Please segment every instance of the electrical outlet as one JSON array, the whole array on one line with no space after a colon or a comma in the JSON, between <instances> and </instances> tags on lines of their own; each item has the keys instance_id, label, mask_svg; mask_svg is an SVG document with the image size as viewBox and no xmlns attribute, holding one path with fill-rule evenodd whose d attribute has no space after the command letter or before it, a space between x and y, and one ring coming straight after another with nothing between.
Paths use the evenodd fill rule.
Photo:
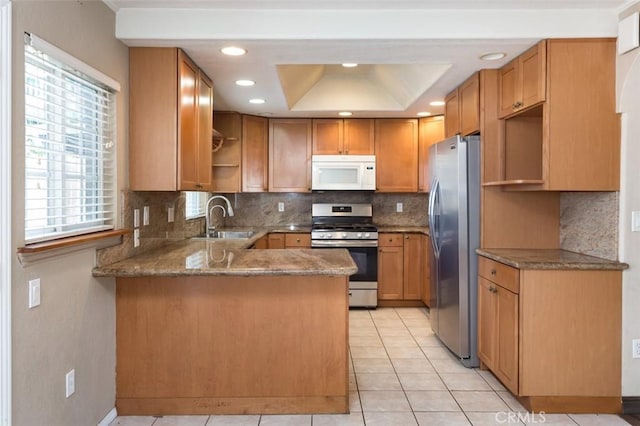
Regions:
<instances>
[{"instance_id":1,"label":"electrical outlet","mask_svg":"<svg viewBox=\"0 0 640 426\"><path fill-rule=\"evenodd\" d=\"M396 212L401 213L403 212L403 204L402 202L398 202L397 204L396 202Z\"/></svg>"},{"instance_id":2,"label":"electrical outlet","mask_svg":"<svg viewBox=\"0 0 640 426\"><path fill-rule=\"evenodd\" d=\"M148 226L150 222L150 213L149 206L144 206L143 211L143 226Z\"/></svg>"},{"instance_id":3,"label":"electrical outlet","mask_svg":"<svg viewBox=\"0 0 640 426\"><path fill-rule=\"evenodd\" d=\"M28 284L29 294L28 308L30 309L40 305L40 277L35 279L29 280Z\"/></svg>"},{"instance_id":4,"label":"electrical outlet","mask_svg":"<svg viewBox=\"0 0 640 426\"><path fill-rule=\"evenodd\" d=\"M133 224L134 228L138 228L140 225L140 210L138 209L134 209L134 211Z\"/></svg>"},{"instance_id":5,"label":"electrical outlet","mask_svg":"<svg viewBox=\"0 0 640 426\"><path fill-rule=\"evenodd\" d=\"M632 232L640 232L640 211L632 211Z\"/></svg>"},{"instance_id":6,"label":"electrical outlet","mask_svg":"<svg viewBox=\"0 0 640 426\"><path fill-rule=\"evenodd\" d=\"M284 212L285 210L284 202L278 202L278 212Z\"/></svg>"},{"instance_id":7,"label":"electrical outlet","mask_svg":"<svg viewBox=\"0 0 640 426\"><path fill-rule=\"evenodd\" d=\"M632 342L632 357L635 358L640 358L640 339L633 339Z\"/></svg>"},{"instance_id":8,"label":"electrical outlet","mask_svg":"<svg viewBox=\"0 0 640 426\"><path fill-rule=\"evenodd\" d=\"M134 229L134 236L133 240L134 248L137 247L139 247L140 243L140 230L138 229Z\"/></svg>"},{"instance_id":9,"label":"electrical outlet","mask_svg":"<svg viewBox=\"0 0 640 426\"><path fill-rule=\"evenodd\" d=\"M168 211L168 217L167 219L169 223L170 223L174 222L175 218L175 211L174 207L169 207L167 213Z\"/></svg>"},{"instance_id":10,"label":"electrical outlet","mask_svg":"<svg viewBox=\"0 0 640 426\"><path fill-rule=\"evenodd\" d=\"M73 394L75 393L75 369L72 369L66 374L65 379L65 397L68 398Z\"/></svg>"}]
</instances>

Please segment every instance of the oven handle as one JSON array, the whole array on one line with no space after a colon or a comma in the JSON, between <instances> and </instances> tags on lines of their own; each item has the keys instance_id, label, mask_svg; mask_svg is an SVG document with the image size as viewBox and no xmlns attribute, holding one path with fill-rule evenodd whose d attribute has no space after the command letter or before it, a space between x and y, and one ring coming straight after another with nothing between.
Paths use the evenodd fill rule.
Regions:
<instances>
[{"instance_id":1,"label":"oven handle","mask_svg":"<svg viewBox=\"0 0 640 426\"><path fill-rule=\"evenodd\" d=\"M378 247L378 240L358 240L354 241L336 240L311 240L311 248L349 248Z\"/></svg>"}]
</instances>

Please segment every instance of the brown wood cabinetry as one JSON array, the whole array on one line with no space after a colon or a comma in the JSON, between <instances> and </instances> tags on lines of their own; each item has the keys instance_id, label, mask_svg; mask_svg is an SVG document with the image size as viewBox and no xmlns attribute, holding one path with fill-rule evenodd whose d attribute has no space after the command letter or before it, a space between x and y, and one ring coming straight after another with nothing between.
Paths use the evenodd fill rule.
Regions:
<instances>
[{"instance_id":1,"label":"brown wood cabinetry","mask_svg":"<svg viewBox=\"0 0 640 426\"><path fill-rule=\"evenodd\" d=\"M311 119L270 119L269 124L269 192L311 192L311 167L310 163L312 147L311 138Z\"/></svg>"},{"instance_id":2,"label":"brown wood cabinetry","mask_svg":"<svg viewBox=\"0 0 640 426\"><path fill-rule=\"evenodd\" d=\"M383 300L406 301L421 301L425 275L424 236L419 234L381 233L378 240L379 244L378 253L378 280L379 286L378 299Z\"/></svg>"},{"instance_id":3,"label":"brown wood cabinetry","mask_svg":"<svg viewBox=\"0 0 640 426\"><path fill-rule=\"evenodd\" d=\"M213 127L225 137L214 140L214 146L212 154L212 164L213 180L212 191L230 193L241 192L242 128L242 118L240 114L235 112L215 112L213 116Z\"/></svg>"},{"instance_id":4,"label":"brown wood cabinetry","mask_svg":"<svg viewBox=\"0 0 640 426\"><path fill-rule=\"evenodd\" d=\"M429 192L430 188L428 164L429 166L429 150L430 146L444 139L444 116L432 116L418 119L419 131L419 144L418 177L418 192Z\"/></svg>"},{"instance_id":5,"label":"brown wood cabinetry","mask_svg":"<svg viewBox=\"0 0 640 426\"><path fill-rule=\"evenodd\" d=\"M424 304L429 307L431 306L431 279L432 261L434 260L433 255L431 243L428 235L421 235L423 245L425 254L424 259L422 283L422 290L421 299Z\"/></svg>"},{"instance_id":6,"label":"brown wood cabinetry","mask_svg":"<svg viewBox=\"0 0 640 426\"><path fill-rule=\"evenodd\" d=\"M519 111L530 107L545 100L546 78L546 41L543 40L522 54L499 70L499 118L503 118Z\"/></svg>"},{"instance_id":7,"label":"brown wood cabinetry","mask_svg":"<svg viewBox=\"0 0 640 426\"><path fill-rule=\"evenodd\" d=\"M328 155L369 155L374 154L374 121L371 119L312 119L313 131L313 154Z\"/></svg>"},{"instance_id":8,"label":"brown wood cabinetry","mask_svg":"<svg viewBox=\"0 0 640 426\"><path fill-rule=\"evenodd\" d=\"M445 97L445 137L448 138L459 134L464 136L480 132L479 86L479 73L475 73L453 91Z\"/></svg>"},{"instance_id":9,"label":"brown wood cabinetry","mask_svg":"<svg viewBox=\"0 0 640 426\"><path fill-rule=\"evenodd\" d=\"M478 286L478 354L480 359L529 410L553 412L620 412L620 399L621 270L561 270L517 269L480 256Z\"/></svg>"},{"instance_id":10,"label":"brown wood cabinetry","mask_svg":"<svg viewBox=\"0 0 640 426\"><path fill-rule=\"evenodd\" d=\"M418 188L418 119L375 119L375 128L376 178L377 192L417 192Z\"/></svg>"},{"instance_id":11,"label":"brown wood cabinetry","mask_svg":"<svg viewBox=\"0 0 640 426\"><path fill-rule=\"evenodd\" d=\"M311 248L311 237L310 233L285 233L285 248Z\"/></svg>"},{"instance_id":12,"label":"brown wood cabinetry","mask_svg":"<svg viewBox=\"0 0 640 426\"><path fill-rule=\"evenodd\" d=\"M284 249L285 247L285 234L281 233L271 233L267 235L268 241L268 248L271 249Z\"/></svg>"},{"instance_id":13,"label":"brown wood cabinetry","mask_svg":"<svg viewBox=\"0 0 640 426\"><path fill-rule=\"evenodd\" d=\"M505 118L501 147L497 152L499 166L491 174L498 175L496 181L487 181L485 185L507 186L510 190L555 191L615 191L619 189L620 121L615 109L615 39L551 39L538 46L537 55L544 55L544 60L535 61L526 51L522 60L533 61L522 64L523 72L533 74L537 62L544 65L544 86L547 95L540 99L533 95L536 85L531 82L524 90L524 106ZM502 76L500 102L504 103L505 91L509 81Z\"/></svg>"},{"instance_id":14,"label":"brown wood cabinetry","mask_svg":"<svg viewBox=\"0 0 640 426\"><path fill-rule=\"evenodd\" d=\"M269 242L268 235L265 235L257 240L254 244L253 247L255 249L268 249L269 247Z\"/></svg>"},{"instance_id":15,"label":"brown wood cabinetry","mask_svg":"<svg viewBox=\"0 0 640 426\"><path fill-rule=\"evenodd\" d=\"M129 159L130 189L135 190L160 190L165 191L188 190L212 190L211 156L213 101L213 83L184 52L176 48L130 48L130 91L129 108L130 126Z\"/></svg>"},{"instance_id":16,"label":"brown wood cabinetry","mask_svg":"<svg viewBox=\"0 0 640 426\"><path fill-rule=\"evenodd\" d=\"M269 150L268 146L269 124L266 118L248 115L242 115L242 192L264 192L268 191L268 169L269 165L268 154Z\"/></svg>"}]
</instances>

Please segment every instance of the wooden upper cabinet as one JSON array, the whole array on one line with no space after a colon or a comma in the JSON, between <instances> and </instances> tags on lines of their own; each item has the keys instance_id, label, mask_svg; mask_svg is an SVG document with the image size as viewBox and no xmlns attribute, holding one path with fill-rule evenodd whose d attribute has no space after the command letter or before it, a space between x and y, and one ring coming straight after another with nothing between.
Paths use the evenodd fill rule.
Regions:
<instances>
[{"instance_id":1,"label":"wooden upper cabinet","mask_svg":"<svg viewBox=\"0 0 640 426\"><path fill-rule=\"evenodd\" d=\"M445 98L445 104L444 108L445 112L445 138L452 137L459 133L460 129L459 114L459 95L457 87L455 90L448 94Z\"/></svg>"},{"instance_id":2,"label":"wooden upper cabinet","mask_svg":"<svg viewBox=\"0 0 640 426\"><path fill-rule=\"evenodd\" d=\"M349 155L374 155L374 119L344 119L344 146L346 151L345 153Z\"/></svg>"},{"instance_id":3,"label":"wooden upper cabinet","mask_svg":"<svg viewBox=\"0 0 640 426\"><path fill-rule=\"evenodd\" d=\"M542 191L619 191L620 133L620 119L615 106L615 39L549 39L526 52L517 59L523 79L530 82L522 85L523 105L502 120L504 130L501 140L501 146L484 158L498 157L500 165L492 168L500 173L495 181L485 181L484 185L506 186L511 190ZM542 62L545 72L540 72L546 80L542 83L533 78ZM499 81L500 93L500 102L504 102L504 77ZM536 90L543 90L544 98L536 97Z\"/></svg>"},{"instance_id":4,"label":"wooden upper cabinet","mask_svg":"<svg viewBox=\"0 0 640 426\"><path fill-rule=\"evenodd\" d=\"M374 154L374 125L372 119L312 119L313 131L313 155L347 155L370 154Z\"/></svg>"},{"instance_id":5,"label":"wooden upper cabinet","mask_svg":"<svg viewBox=\"0 0 640 426\"><path fill-rule=\"evenodd\" d=\"M310 119L270 119L269 124L269 192L311 192L311 167L310 163L312 148L312 128Z\"/></svg>"},{"instance_id":6,"label":"wooden upper cabinet","mask_svg":"<svg viewBox=\"0 0 640 426\"><path fill-rule=\"evenodd\" d=\"M479 88L479 73L475 73L453 91L445 97L445 138L453 137L457 134L464 136L480 132L480 116L479 101L480 97Z\"/></svg>"},{"instance_id":7,"label":"wooden upper cabinet","mask_svg":"<svg viewBox=\"0 0 640 426\"><path fill-rule=\"evenodd\" d=\"M269 124L268 119L261 117L246 115L242 115L242 192L264 192L268 191L268 144Z\"/></svg>"},{"instance_id":8,"label":"wooden upper cabinet","mask_svg":"<svg viewBox=\"0 0 640 426\"><path fill-rule=\"evenodd\" d=\"M503 118L544 101L546 97L546 64L547 60L546 41L543 40L500 69L499 74L499 118Z\"/></svg>"},{"instance_id":9,"label":"wooden upper cabinet","mask_svg":"<svg viewBox=\"0 0 640 426\"><path fill-rule=\"evenodd\" d=\"M443 116L433 116L418 119L419 133L419 145L418 178L418 192L429 192L430 188L429 174L429 150L430 146L444 139L444 125L445 121Z\"/></svg>"},{"instance_id":10,"label":"wooden upper cabinet","mask_svg":"<svg viewBox=\"0 0 640 426\"><path fill-rule=\"evenodd\" d=\"M377 192L417 192L418 188L418 119L375 119L375 128L376 178Z\"/></svg>"},{"instance_id":11,"label":"wooden upper cabinet","mask_svg":"<svg viewBox=\"0 0 640 426\"><path fill-rule=\"evenodd\" d=\"M130 189L134 190L161 191L192 190L211 190L211 149L213 102L213 83L184 52L176 48L130 48L130 89L129 108L130 126L129 159Z\"/></svg>"}]
</instances>

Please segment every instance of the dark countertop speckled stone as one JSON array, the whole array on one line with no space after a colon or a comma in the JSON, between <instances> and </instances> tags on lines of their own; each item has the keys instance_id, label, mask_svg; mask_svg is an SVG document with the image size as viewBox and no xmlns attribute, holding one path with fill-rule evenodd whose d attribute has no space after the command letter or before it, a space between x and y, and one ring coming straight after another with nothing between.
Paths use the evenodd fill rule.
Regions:
<instances>
[{"instance_id":1,"label":"dark countertop speckled stone","mask_svg":"<svg viewBox=\"0 0 640 426\"><path fill-rule=\"evenodd\" d=\"M571 270L623 270L628 268L628 264L610 260L559 249L477 249L476 252L480 255L504 264L521 269Z\"/></svg>"},{"instance_id":2,"label":"dark countertop speckled stone","mask_svg":"<svg viewBox=\"0 0 640 426\"><path fill-rule=\"evenodd\" d=\"M246 240L232 240L190 239L177 242L118 262L93 269L93 275L100 277L180 276L205 275L234 275L247 276L270 275L351 275L357 271L357 267L346 249L270 249L264 250L248 249L255 240L267 232L262 232L259 236Z\"/></svg>"}]
</instances>

